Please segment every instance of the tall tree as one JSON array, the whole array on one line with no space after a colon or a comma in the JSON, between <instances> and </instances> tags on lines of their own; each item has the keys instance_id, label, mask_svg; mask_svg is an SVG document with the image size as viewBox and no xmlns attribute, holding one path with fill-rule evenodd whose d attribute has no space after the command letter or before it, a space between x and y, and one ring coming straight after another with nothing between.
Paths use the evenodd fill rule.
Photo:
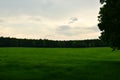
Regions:
<instances>
[{"instance_id":1,"label":"tall tree","mask_svg":"<svg viewBox=\"0 0 120 80\"><path fill-rule=\"evenodd\" d=\"M107 0L100 0L100 3L102 4Z\"/></svg>"},{"instance_id":2,"label":"tall tree","mask_svg":"<svg viewBox=\"0 0 120 80\"><path fill-rule=\"evenodd\" d=\"M100 0L101 3L104 3L105 1L106 5L105 3L101 9L100 7L100 11L99 13L100 15L98 17L99 22L98 26L101 31L102 31L101 36L100 38L106 42L114 49L120 49L120 0Z\"/></svg>"}]
</instances>

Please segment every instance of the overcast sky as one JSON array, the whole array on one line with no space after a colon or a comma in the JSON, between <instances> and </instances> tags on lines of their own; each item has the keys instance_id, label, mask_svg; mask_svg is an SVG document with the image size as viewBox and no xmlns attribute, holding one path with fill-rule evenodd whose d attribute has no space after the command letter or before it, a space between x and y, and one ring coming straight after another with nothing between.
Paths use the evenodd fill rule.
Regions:
<instances>
[{"instance_id":1,"label":"overcast sky","mask_svg":"<svg viewBox=\"0 0 120 80\"><path fill-rule=\"evenodd\" d=\"M0 36L4 36L9 37L7 36L21 38L25 38L40 39L40 38L44 39L44 38L56 40L73 40L92 39L97 38L100 36L100 32L97 26L98 23L97 18L100 6L99 0L0 0Z\"/></svg>"}]
</instances>

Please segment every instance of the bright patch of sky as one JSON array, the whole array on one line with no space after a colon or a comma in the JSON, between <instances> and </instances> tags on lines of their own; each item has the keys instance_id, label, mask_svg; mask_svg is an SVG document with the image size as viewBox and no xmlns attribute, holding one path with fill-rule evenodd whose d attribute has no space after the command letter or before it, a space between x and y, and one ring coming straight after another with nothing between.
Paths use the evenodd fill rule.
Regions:
<instances>
[{"instance_id":1,"label":"bright patch of sky","mask_svg":"<svg viewBox=\"0 0 120 80\"><path fill-rule=\"evenodd\" d=\"M0 0L0 36L12 37L21 38L43 39L45 38L55 40L73 40L90 39L94 39L99 37L100 36L100 32L97 26L98 23L97 18L99 11L100 5L99 0Z\"/></svg>"}]
</instances>

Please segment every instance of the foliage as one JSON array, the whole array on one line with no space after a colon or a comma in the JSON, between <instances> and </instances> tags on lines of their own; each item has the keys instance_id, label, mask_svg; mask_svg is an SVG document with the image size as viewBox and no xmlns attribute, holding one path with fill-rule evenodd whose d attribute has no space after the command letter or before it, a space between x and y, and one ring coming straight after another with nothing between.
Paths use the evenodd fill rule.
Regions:
<instances>
[{"instance_id":1,"label":"foliage","mask_svg":"<svg viewBox=\"0 0 120 80\"><path fill-rule=\"evenodd\" d=\"M120 49L120 0L104 0L100 0L103 1L104 4L104 1L106 2L105 3L101 9L100 10L99 14L100 14L98 18L98 19L100 23L98 25L100 30L102 31L101 36L100 38L104 41L108 43L113 49Z\"/></svg>"},{"instance_id":2,"label":"foliage","mask_svg":"<svg viewBox=\"0 0 120 80\"><path fill-rule=\"evenodd\" d=\"M43 48L50 47L55 48L53 47L65 48L63 47L69 48L73 48L88 47L101 47L108 46L100 40L96 39L92 40L76 40L62 41L49 40L45 39L41 40L43 39L20 39L5 37L7 38L3 37L0 37L0 47L42 47Z\"/></svg>"},{"instance_id":3,"label":"foliage","mask_svg":"<svg viewBox=\"0 0 120 80\"><path fill-rule=\"evenodd\" d=\"M100 3L102 4L107 0L100 0Z\"/></svg>"},{"instance_id":4,"label":"foliage","mask_svg":"<svg viewBox=\"0 0 120 80\"><path fill-rule=\"evenodd\" d=\"M120 69L120 53L119 55L120 51L117 51L111 52L111 48L0 48L0 80L120 80L120 75L119 77Z\"/></svg>"}]
</instances>

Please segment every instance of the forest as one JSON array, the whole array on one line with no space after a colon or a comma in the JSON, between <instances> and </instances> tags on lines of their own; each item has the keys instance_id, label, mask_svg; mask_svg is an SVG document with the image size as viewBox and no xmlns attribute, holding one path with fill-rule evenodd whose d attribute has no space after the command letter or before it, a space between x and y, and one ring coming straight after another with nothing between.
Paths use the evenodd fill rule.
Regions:
<instances>
[{"instance_id":1,"label":"forest","mask_svg":"<svg viewBox=\"0 0 120 80\"><path fill-rule=\"evenodd\" d=\"M107 47L108 45L102 41L98 39L84 40L63 40L65 41L55 40L41 39L20 39L16 38L4 37L0 37L0 47L33 47L48 48L78 48L93 47Z\"/></svg>"}]
</instances>

